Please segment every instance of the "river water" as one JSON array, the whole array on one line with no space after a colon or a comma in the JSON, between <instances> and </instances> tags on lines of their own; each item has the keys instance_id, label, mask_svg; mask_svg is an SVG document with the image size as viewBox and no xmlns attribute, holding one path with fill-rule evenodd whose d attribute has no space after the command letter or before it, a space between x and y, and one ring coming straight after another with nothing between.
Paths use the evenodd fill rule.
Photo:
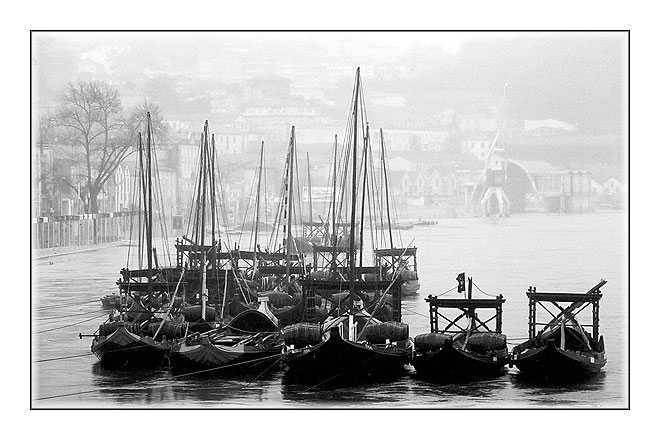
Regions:
<instances>
[{"instance_id":1,"label":"river water","mask_svg":"<svg viewBox=\"0 0 660 440\"><path fill-rule=\"evenodd\" d=\"M32 403L34 407L329 407L367 407L494 408L517 407L626 407L628 400L628 289L627 218L621 211L583 215L518 215L496 222L478 218L440 219L437 225L416 227L400 233L404 248L413 237L418 250L421 287L419 294L403 300L403 320L409 324L411 336L428 331L428 309L424 298L429 294L439 294L454 286L457 273L464 271L471 275L479 287L487 293L505 295L503 331L513 343L526 336L527 330L527 287L534 284L541 291L586 291L603 277L608 280L601 303L601 332L604 336L608 359L607 365L599 376L579 383L556 385L530 383L519 379L515 367L500 378L459 384L434 384L416 378L412 366L394 381L356 385L327 383L317 386L289 384L275 368L258 375L243 377L197 377L173 378L168 370L120 372L104 370L89 352L91 339L78 339L78 333L92 333L106 317L97 298L114 290L119 268L126 264L127 246L114 246L93 251L33 260L32 298L33 302L32 335Z\"/></svg>"}]
</instances>

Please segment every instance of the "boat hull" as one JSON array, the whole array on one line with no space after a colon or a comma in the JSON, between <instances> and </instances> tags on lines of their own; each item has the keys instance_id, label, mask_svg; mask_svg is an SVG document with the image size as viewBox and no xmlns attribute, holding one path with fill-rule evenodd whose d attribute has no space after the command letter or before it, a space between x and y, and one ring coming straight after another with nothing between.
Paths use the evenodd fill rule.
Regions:
<instances>
[{"instance_id":1,"label":"boat hull","mask_svg":"<svg viewBox=\"0 0 660 440\"><path fill-rule=\"evenodd\" d=\"M245 371L273 366L278 361L278 357L281 352L281 346L275 345L268 348L260 348L242 345L234 346L224 346L207 343L192 345L182 343L174 346L169 355L171 368L176 371L206 371L219 373L223 371Z\"/></svg>"},{"instance_id":2,"label":"boat hull","mask_svg":"<svg viewBox=\"0 0 660 440\"><path fill-rule=\"evenodd\" d=\"M168 348L165 344L156 342L152 338L140 336L128 331L125 327L120 327L116 331L109 335L104 337L96 337L92 343L91 350L97 357L104 366L117 367L135 367L158 366L164 362Z\"/></svg>"},{"instance_id":3,"label":"boat hull","mask_svg":"<svg viewBox=\"0 0 660 440\"><path fill-rule=\"evenodd\" d=\"M553 342L549 342L539 347L531 347L519 353L512 354L511 362L520 370L521 374L537 377L552 378L566 378L590 376L599 373L606 363L606 356L604 352L581 352L561 349Z\"/></svg>"},{"instance_id":4,"label":"boat hull","mask_svg":"<svg viewBox=\"0 0 660 440\"><path fill-rule=\"evenodd\" d=\"M379 346L363 343L350 342L332 334L330 338L316 345L304 348L296 349L285 352L283 359L289 376L322 380L330 377L344 375L352 377L378 377L395 375L401 373L405 364L409 363L412 352L409 341L401 345Z\"/></svg>"},{"instance_id":5,"label":"boat hull","mask_svg":"<svg viewBox=\"0 0 660 440\"><path fill-rule=\"evenodd\" d=\"M454 379L498 377L504 374L504 367L508 358L508 354L506 349L496 351L491 354L480 354L457 347L456 344L448 344L440 348L431 351L420 353L415 353L412 362L418 375L437 380Z\"/></svg>"}]
</instances>

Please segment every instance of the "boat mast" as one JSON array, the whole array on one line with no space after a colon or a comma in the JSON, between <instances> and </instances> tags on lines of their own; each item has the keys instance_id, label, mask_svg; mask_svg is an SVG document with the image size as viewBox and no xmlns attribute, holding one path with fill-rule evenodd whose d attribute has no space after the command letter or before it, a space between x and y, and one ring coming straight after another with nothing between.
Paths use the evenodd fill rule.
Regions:
<instances>
[{"instance_id":1,"label":"boat mast","mask_svg":"<svg viewBox=\"0 0 660 440\"><path fill-rule=\"evenodd\" d=\"M215 143L214 134L212 134L211 137L210 165L210 192L211 214L211 245L214 246L215 244L215 235L216 217L215 219L216 211L216 204L215 181ZM216 249L212 252L215 253ZM215 257L214 260L215 263Z\"/></svg>"},{"instance_id":2,"label":"boat mast","mask_svg":"<svg viewBox=\"0 0 660 440\"><path fill-rule=\"evenodd\" d=\"M352 172L351 213L349 247L349 291L352 297L355 293L355 280L356 276L355 265L355 228L356 194L357 153L358 108L358 104L360 84L360 69L358 66L356 73L356 79L353 114L353 131Z\"/></svg>"},{"instance_id":3,"label":"boat mast","mask_svg":"<svg viewBox=\"0 0 660 440\"><path fill-rule=\"evenodd\" d=\"M385 151L384 146L383 131L381 127L380 132L381 156L383 173L385 181L385 188L386 208L387 212L388 228L390 243L390 248L392 249L394 248L393 243L391 221L390 214L389 197L389 193L387 171L385 159Z\"/></svg>"},{"instance_id":4,"label":"boat mast","mask_svg":"<svg viewBox=\"0 0 660 440\"><path fill-rule=\"evenodd\" d=\"M313 218L312 207L311 182L310 165L309 152L306 153L307 161L307 180L308 192L309 214L309 218L310 226L309 224L310 232L310 236L311 234Z\"/></svg>"},{"instance_id":5,"label":"boat mast","mask_svg":"<svg viewBox=\"0 0 660 440\"><path fill-rule=\"evenodd\" d=\"M151 164L151 120L150 113L147 111L147 135L146 158L146 180L147 198L145 206L146 228L147 261L148 267L148 277L150 280L152 276L153 262L152 217L152 187Z\"/></svg>"},{"instance_id":6,"label":"boat mast","mask_svg":"<svg viewBox=\"0 0 660 440\"><path fill-rule=\"evenodd\" d=\"M367 182L367 157L369 137L369 126L367 122L366 127L366 134L364 138L364 146L363 159L364 165L363 172L362 195L361 208L360 231L360 255L359 262L361 268L363 265L363 242L364 220L364 213L366 192Z\"/></svg>"},{"instance_id":7,"label":"boat mast","mask_svg":"<svg viewBox=\"0 0 660 440\"><path fill-rule=\"evenodd\" d=\"M262 177L263 160L264 142L262 139L260 152L259 167L257 187L256 192L257 196L256 201L256 210L254 230L254 245L253 249L254 253L253 260L253 269L252 278L254 279L255 274L256 270L257 260L257 247L258 227L259 223L260 203L260 193Z\"/></svg>"},{"instance_id":8,"label":"boat mast","mask_svg":"<svg viewBox=\"0 0 660 440\"><path fill-rule=\"evenodd\" d=\"M206 281L206 262L205 237L205 219L206 199L207 181L208 137L208 121L206 121L204 127L204 140L202 146L202 171L203 175L201 209L201 242L200 246L201 252L201 263L200 267L201 273L201 304L202 308L201 313L201 319L205 321L206 313L206 304L208 296Z\"/></svg>"},{"instance_id":9,"label":"boat mast","mask_svg":"<svg viewBox=\"0 0 660 440\"><path fill-rule=\"evenodd\" d=\"M289 158L287 166L288 178L287 193L286 197L287 205L286 246L286 269L287 281L289 280L291 273L291 243L293 238L291 229L292 221L292 215L293 205L292 201L293 189L293 166L295 143L295 126L292 126L291 131L291 135L289 149Z\"/></svg>"},{"instance_id":10,"label":"boat mast","mask_svg":"<svg viewBox=\"0 0 660 440\"><path fill-rule=\"evenodd\" d=\"M332 194L332 234L331 236L332 240L332 244L335 248L337 244L336 223L336 195L337 155L337 142L338 144L337 134L335 134L334 139L333 164L333 180L332 187L333 185ZM333 255L334 258L334 252Z\"/></svg>"}]
</instances>

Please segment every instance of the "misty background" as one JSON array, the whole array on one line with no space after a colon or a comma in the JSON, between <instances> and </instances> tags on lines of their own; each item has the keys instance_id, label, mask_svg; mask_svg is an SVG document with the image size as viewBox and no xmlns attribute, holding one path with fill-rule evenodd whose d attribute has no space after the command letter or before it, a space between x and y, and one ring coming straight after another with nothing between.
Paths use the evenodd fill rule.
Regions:
<instances>
[{"instance_id":1,"label":"misty background","mask_svg":"<svg viewBox=\"0 0 660 440\"><path fill-rule=\"evenodd\" d=\"M194 156L205 119L216 136L229 197L239 201L232 209L235 219L246 208L239 203L247 194L262 140L266 150L267 178L275 198L291 124L295 125L300 154L309 153L315 209L322 212L334 134L343 135L356 67L361 67L369 120L375 130L382 127L392 175L392 189L402 212L415 216L468 216L475 201L465 195L478 186L487 150L499 126L506 127L499 142L508 159L516 160L538 194L541 181L560 174L587 174L588 202L580 203L579 212L594 210L598 203L620 208L625 187L626 34L600 33L375 33L298 33L292 32L228 33L90 33L35 33L32 38L33 106L35 125L46 119L55 122L68 86L97 81L118 92L120 112L128 120L140 110L152 109L163 129L158 142L165 152L161 177L173 191L166 203L174 214L184 212L189 196L186 182L195 168ZM127 210L121 176L128 175L129 162L121 163L98 189L100 201L92 210L84 172L75 172L81 161L71 138L58 131L35 126L38 162L34 216ZM521 194L515 210L547 210L548 203L530 199L530 187L511 189ZM116 142L134 145L135 139L128 134Z\"/></svg>"}]
</instances>

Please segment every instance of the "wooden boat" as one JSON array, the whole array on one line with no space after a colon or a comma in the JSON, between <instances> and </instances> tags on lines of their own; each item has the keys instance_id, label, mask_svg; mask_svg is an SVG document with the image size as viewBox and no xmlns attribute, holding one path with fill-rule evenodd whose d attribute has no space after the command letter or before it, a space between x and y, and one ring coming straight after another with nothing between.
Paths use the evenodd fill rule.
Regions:
<instances>
[{"instance_id":1,"label":"wooden boat","mask_svg":"<svg viewBox=\"0 0 660 440\"><path fill-rule=\"evenodd\" d=\"M208 332L189 335L173 344L170 354L170 365L174 370L183 371L211 372L222 374L228 370L243 371L259 367L270 366L278 362L283 345L277 321L270 311L266 300L261 302L259 310L249 309L245 310L232 319L228 324L220 329Z\"/></svg>"},{"instance_id":2,"label":"wooden boat","mask_svg":"<svg viewBox=\"0 0 660 440\"><path fill-rule=\"evenodd\" d=\"M156 341L149 333L150 324L156 324L160 319L156 317L163 301L173 290L176 292L180 284L171 283L164 279L156 259L153 244L153 224L152 187L157 176L153 176L157 169L152 160L152 131L150 114L147 112L147 136L146 149L143 149L141 134L138 134L138 167L141 197L144 202L144 231L138 231L140 236L144 233L145 240L138 245L141 258L143 252L147 261L147 269L130 270L126 268L121 270L122 277L117 282L119 289L118 301L119 317L112 311L106 323L101 324L95 335L83 335L93 337L91 350L103 364L125 367L156 365L162 362L169 347L167 340Z\"/></svg>"},{"instance_id":3,"label":"wooden boat","mask_svg":"<svg viewBox=\"0 0 660 440\"><path fill-rule=\"evenodd\" d=\"M303 302L306 306L303 321L283 328L285 343L284 360L289 378L325 381L335 377L369 377L386 376L402 372L403 366L410 361L412 345L408 333L408 326L401 322L401 280L398 273L394 274L391 281L372 276L380 271L376 268L363 267L363 244L367 190L370 184L374 186L374 180L367 167L370 162L369 130L365 115L359 68L358 67L352 102L351 128L347 135L344 176L348 176L350 162L350 214L348 246L340 252L336 224L335 199L340 200L340 214L344 191L336 198L333 189L331 241L326 247L314 246L314 270L324 272L304 277L302 284ZM364 306L368 299L367 292L377 293L383 301L391 291L393 307L392 322L380 322ZM321 323L315 321L311 316L315 306L317 295L329 300L334 300L333 296L346 291L346 298L339 298L330 316ZM361 218L356 221L357 186L361 186L362 197ZM361 155L364 168L359 176L357 167L358 153L358 142L365 142ZM329 263L319 267L319 254L329 254L323 259ZM374 314L382 304L377 304L370 308ZM333 188L337 181L333 176ZM356 260L359 252L359 265ZM358 136L361 127L363 132Z\"/></svg>"},{"instance_id":4,"label":"wooden boat","mask_svg":"<svg viewBox=\"0 0 660 440\"><path fill-rule=\"evenodd\" d=\"M123 367L156 366L162 363L169 347L167 343L157 342L152 338L144 335L139 327L123 321L117 321L116 330L107 335L99 335L95 337L92 343L91 350L105 366Z\"/></svg>"},{"instance_id":5,"label":"wooden boat","mask_svg":"<svg viewBox=\"0 0 660 440\"><path fill-rule=\"evenodd\" d=\"M383 323L377 320L357 304L353 304L351 308L337 317L329 317L322 323L317 324L301 323L294 324L283 329L286 346L283 359L286 366L288 376L304 380L322 381L332 377L370 378L387 377L401 373L405 364L409 363L412 352L412 345L408 335L408 325L397 321Z\"/></svg>"},{"instance_id":6,"label":"wooden boat","mask_svg":"<svg viewBox=\"0 0 660 440\"><path fill-rule=\"evenodd\" d=\"M602 294L600 289L607 283L602 280L585 293L553 293L537 292L535 287L530 287L527 293L529 300L529 339L521 344L513 348L510 363L518 368L523 375L548 379L570 380L599 373L607 361L603 338L599 333L599 304ZM591 306L592 318L591 325L582 325L577 318L578 314ZM537 304L553 316L547 324L537 321ZM550 313L545 303L558 309L558 314ZM590 327L592 331L588 332L584 327ZM543 328L537 332L538 326Z\"/></svg>"},{"instance_id":7,"label":"wooden boat","mask_svg":"<svg viewBox=\"0 0 660 440\"><path fill-rule=\"evenodd\" d=\"M429 304L431 327L431 333L415 336L415 350L412 363L419 375L436 380L468 379L498 376L504 374L504 367L508 359L506 336L502 334L502 305L505 301L501 295L494 298L472 298L472 279L468 278L468 298L444 298L429 295L426 300ZM457 310L461 312L453 319L444 316L445 310ZM493 316L477 316L477 310L493 310ZM440 316L449 323L440 331L439 325ZM487 324L495 318L495 327L492 331ZM464 291L459 280L459 293ZM460 274L459 279L464 279L464 274ZM443 309L442 314L437 309Z\"/></svg>"}]
</instances>

